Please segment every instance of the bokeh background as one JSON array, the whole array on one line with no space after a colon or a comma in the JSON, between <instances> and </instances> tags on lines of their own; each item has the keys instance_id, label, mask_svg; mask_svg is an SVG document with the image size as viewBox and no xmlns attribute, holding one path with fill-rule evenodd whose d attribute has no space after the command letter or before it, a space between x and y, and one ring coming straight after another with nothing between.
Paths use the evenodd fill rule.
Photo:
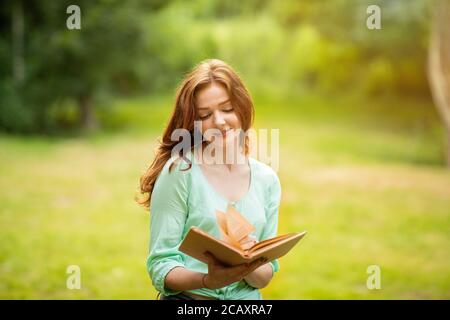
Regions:
<instances>
[{"instance_id":1,"label":"bokeh background","mask_svg":"<svg viewBox=\"0 0 450 320\"><path fill-rule=\"evenodd\" d=\"M185 74L201 60L213 57L227 61L239 72L254 98L256 110L255 128L280 129L280 177L283 192L279 220L279 233L308 230L308 236L290 254L280 260L281 270L262 294L268 299L450 299L450 173L448 169L448 113L450 85L449 1L406 0L392 1L293 1L145 0L61 1L1 1L0 16L0 299L155 299L156 295L145 269L149 235L149 213L135 203L140 176L152 160L156 145L173 107L175 89ZM81 30L68 30L66 8L73 3L81 7ZM81 290L69 290L66 286L68 265L81 266ZM366 285L368 265L379 265L381 272L381 290L369 290ZM381 8L381 29L367 29L367 6L375 4Z\"/></svg>"}]
</instances>

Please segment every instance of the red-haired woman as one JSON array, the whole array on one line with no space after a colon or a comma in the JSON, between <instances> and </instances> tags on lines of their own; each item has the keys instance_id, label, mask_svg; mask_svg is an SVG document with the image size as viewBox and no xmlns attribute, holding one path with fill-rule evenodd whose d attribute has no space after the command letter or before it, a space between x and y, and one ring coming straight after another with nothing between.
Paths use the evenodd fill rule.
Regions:
<instances>
[{"instance_id":1,"label":"red-haired woman","mask_svg":"<svg viewBox=\"0 0 450 320\"><path fill-rule=\"evenodd\" d=\"M228 206L233 205L255 228L254 234L241 240L241 247L246 248L259 241L276 236L281 189L279 179L272 168L249 156L249 136L241 134L251 128L254 115L253 103L248 91L235 71L223 61L214 59L203 61L188 74L177 91L174 109L153 162L141 179L141 191L146 197L139 202L150 209L151 218L150 233L150 249L147 261L147 269L156 289L161 295L161 299L262 299L259 289L268 285L279 266L277 261L259 261L232 267L225 266L208 253L208 265L180 252L178 248L190 227L195 226L218 238L222 237L215 216L216 209L225 212ZM188 133L188 142L181 147L176 132ZM197 134L201 139L194 139Z\"/></svg>"}]
</instances>

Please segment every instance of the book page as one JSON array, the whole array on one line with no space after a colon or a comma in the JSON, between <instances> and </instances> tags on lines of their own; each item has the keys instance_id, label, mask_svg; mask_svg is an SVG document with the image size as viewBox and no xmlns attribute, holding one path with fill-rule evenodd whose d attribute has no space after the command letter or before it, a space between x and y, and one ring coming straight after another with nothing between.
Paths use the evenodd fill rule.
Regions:
<instances>
[{"instance_id":1,"label":"book page","mask_svg":"<svg viewBox=\"0 0 450 320\"><path fill-rule=\"evenodd\" d=\"M247 221L233 206L229 205L227 209L227 220L228 234L232 236L235 240L240 241L246 237L255 230L254 226Z\"/></svg>"},{"instance_id":2,"label":"book page","mask_svg":"<svg viewBox=\"0 0 450 320\"><path fill-rule=\"evenodd\" d=\"M224 264L230 266L235 266L244 263L249 263L263 257L269 261L282 257L290 251L306 233L306 231L299 233L294 233L277 237L273 239L268 239L261 242L264 246L259 248L250 253L245 254L242 250L222 240L217 239L206 232L197 227L191 227L189 231L179 247L180 251L204 263L208 263L208 260L204 254L208 252L212 253L216 258ZM279 241L273 241L274 239Z\"/></svg>"},{"instance_id":3,"label":"book page","mask_svg":"<svg viewBox=\"0 0 450 320\"><path fill-rule=\"evenodd\" d=\"M243 250L239 242L246 237L255 230L254 226L250 223L232 206L228 205L226 214L216 209L216 215L220 231L221 231L224 241L232 245L237 248Z\"/></svg>"},{"instance_id":4,"label":"book page","mask_svg":"<svg viewBox=\"0 0 450 320\"><path fill-rule=\"evenodd\" d=\"M275 243L283 239L285 239L294 235L292 232L291 234L287 234L278 236L273 238L267 239L257 243L248 250L249 252L250 253L251 253L259 249L269 245L273 243Z\"/></svg>"},{"instance_id":5,"label":"book page","mask_svg":"<svg viewBox=\"0 0 450 320\"><path fill-rule=\"evenodd\" d=\"M221 232L223 240L224 241L229 244L236 248L241 249L239 242L237 241L233 238L229 236L228 230L228 226L226 214L222 212L217 210L216 213L217 220L218 222L219 228Z\"/></svg>"}]
</instances>

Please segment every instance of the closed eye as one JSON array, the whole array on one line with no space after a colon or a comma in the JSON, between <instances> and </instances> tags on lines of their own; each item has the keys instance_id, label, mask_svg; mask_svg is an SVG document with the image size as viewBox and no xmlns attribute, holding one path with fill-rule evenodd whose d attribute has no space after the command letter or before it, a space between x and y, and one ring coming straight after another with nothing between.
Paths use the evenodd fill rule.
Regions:
<instances>
[{"instance_id":1,"label":"closed eye","mask_svg":"<svg viewBox=\"0 0 450 320\"><path fill-rule=\"evenodd\" d=\"M211 116L211 114L207 114L209 115L200 116L198 117L202 120L205 120Z\"/></svg>"},{"instance_id":2,"label":"closed eye","mask_svg":"<svg viewBox=\"0 0 450 320\"><path fill-rule=\"evenodd\" d=\"M210 117L212 113L206 115L200 116L198 117L202 120L205 120L209 118ZM230 113L234 111L234 108L230 108L226 109L222 109L223 112Z\"/></svg>"}]
</instances>

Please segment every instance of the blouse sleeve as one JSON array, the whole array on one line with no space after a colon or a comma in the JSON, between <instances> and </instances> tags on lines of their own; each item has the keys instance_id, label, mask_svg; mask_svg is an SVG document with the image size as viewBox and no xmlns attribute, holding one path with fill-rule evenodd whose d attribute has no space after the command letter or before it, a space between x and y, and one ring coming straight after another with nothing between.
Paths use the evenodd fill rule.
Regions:
<instances>
[{"instance_id":1,"label":"blouse sleeve","mask_svg":"<svg viewBox=\"0 0 450 320\"><path fill-rule=\"evenodd\" d=\"M175 164L169 173L169 166L173 161L171 158L166 164L157 179L151 196L150 213L150 245L149 254L147 260L147 269L153 284L157 291L164 295L174 295L181 291L175 291L165 287L164 282L167 275L174 267L185 267L184 255L178 249L182 239L185 224L188 211L188 200L190 187L189 174L190 170L182 171L179 168L187 166L183 161L183 165L179 164Z\"/></svg>"},{"instance_id":2,"label":"blouse sleeve","mask_svg":"<svg viewBox=\"0 0 450 320\"><path fill-rule=\"evenodd\" d=\"M267 222L263 230L262 239L266 239L271 238L277 236L278 222L278 213L280 204L281 194L281 187L279 179L274 171L273 176L274 177L273 181L268 189L267 199L269 199L266 205L266 218ZM270 262L274 273L279 270L279 263L277 259Z\"/></svg>"}]
</instances>

